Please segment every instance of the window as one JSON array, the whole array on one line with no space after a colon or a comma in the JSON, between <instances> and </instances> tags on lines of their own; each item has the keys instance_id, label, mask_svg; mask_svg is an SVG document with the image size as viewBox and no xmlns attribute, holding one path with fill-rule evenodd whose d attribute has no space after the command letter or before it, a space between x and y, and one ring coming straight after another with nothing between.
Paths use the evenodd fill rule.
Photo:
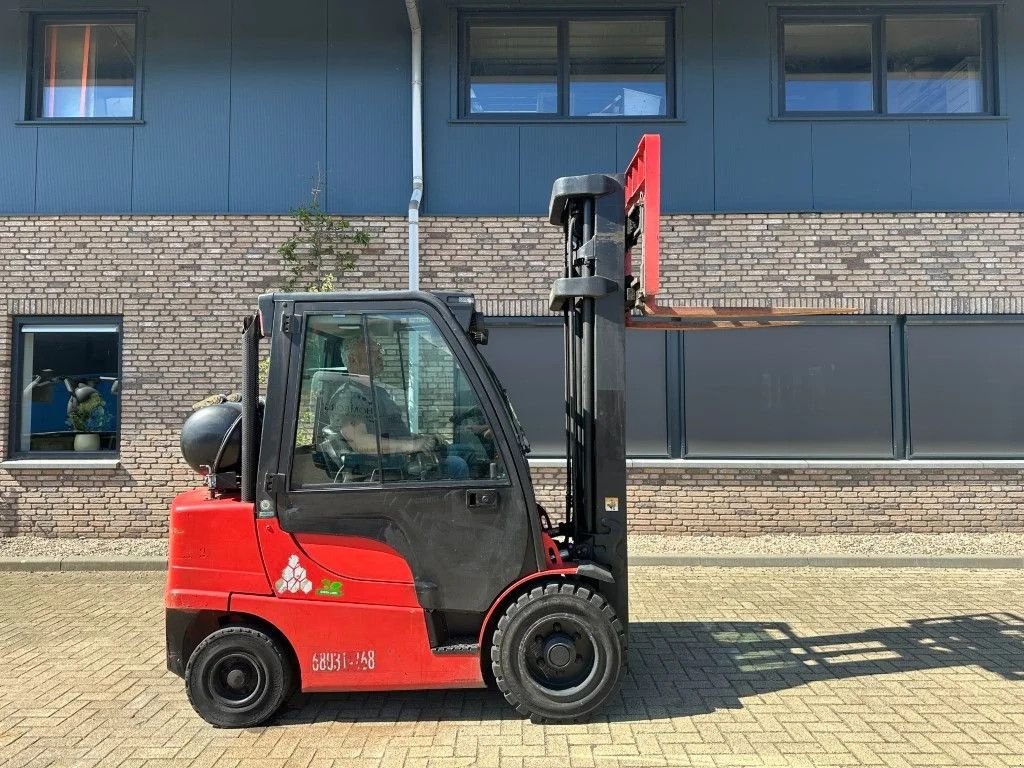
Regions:
<instances>
[{"instance_id":1,"label":"window","mask_svg":"<svg viewBox=\"0 0 1024 768\"><path fill-rule=\"evenodd\" d=\"M16 318L14 338L15 361L12 392L12 456L37 458L46 456L83 458L92 455L113 455L119 450L120 392L120 321L115 318L40 318Z\"/></svg>"},{"instance_id":2,"label":"window","mask_svg":"<svg viewBox=\"0 0 1024 768\"><path fill-rule=\"evenodd\" d=\"M954 318L909 318L906 329L906 362L911 456L915 458L1018 458L1024 455L1024 414L1020 406L1021 393L1024 389L1024 324L1010 320L991 320Z\"/></svg>"},{"instance_id":3,"label":"window","mask_svg":"<svg viewBox=\"0 0 1024 768\"><path fill-rule=\"evenodd\" d=\"M558 112L558 55L556 26L508 25L479 25L470 28L469 71L470 113L502 113L553 114Z\"/></svg>"},{"instance_id":4,"label":"window","mask_svg":"<svg viewBox=\"0 0 1024 768\"><path fill-rule=\"evenodd\" d=\"M512 403L523 422L535 457L565 456L564 343L561 321L516 318L488 318L489 342L481 350L508 391ZM626 403L627 412L626 429L627 452L631 457L664 457L668 456L669 426L666 391L667 371L665 334L648 330L627 330L626 352L627 378Z\"/></svg>"},{"instance_id":5,"label":"window","mask_svg":"<svg viewBox=\"0 0 1024 768\"><path fill-rule=\"evenodd\" d=\"M779 110L782 114L945 115L994 114L993 88L992 25L989 12L918 13L895 10L877 13L816 12L781 12L779 34L780 87Z\"/></svg>"},{"instance_id":6,"label":"window","mask_svg":"<svg viewBox=\"0 0 1024 768\"><path fill-rule=\"evenodd\" d=\"M30 118L38 120L86 120L133 119L138 116L138 72L137 17L98 15L74 17L41 15L35 18Z\"/></svg>"},{"instance_id":7,"label":"window","mask_svg":"<svg viewBox=\"0 0 1024 768\"><path fill-rule=\"evenodd\" d=\"M460 96L462 117L510 116L591 118L642 117L674 117L674 71L672 14L543 14L526 16L500 13L476 13L463 16L461 31Z\"/></svg>"},{"instance_id":8,"label":"window","mask_svg":"<svg viewBox=\"0 0 1024 768\"><path fill-rule=\"evenodd\" d=\"M785 110L791 112L825 112L840 111L869 112L874 109L872 59L872 28L870 24L854 22L814 23L792 22L784 26L785 66Z\"/></svg>"},{"instance_id":9,"label":"window","mask_svg":"<svg viewBox=\"0 0 1024 768\"><path fill-rule=\"evenodd\" d=\"M569 88L571 116L665 116L667 103L666 72L666 22L662 20L569 21Z\"/></svg>"},{"instance_id":10,"label":"window","mask_svg":"<svg viewBox=\"0 0 1024 768\"><path fill-rule=\"evenodd\" d=\"M506 478L505 470L489 420L470 380L437 327L423 314L410 312L382 314L312 315L308 321L304 348L292 480L295 487L335 484L478 480Z\"/></svg>"},{"instance_id":11,"label":"window","mask_svg":"<svg viewBox=\"0 0 1024 768\"><path fill-rule=\"evenodd\" d=\"M893 113L930 114L980 113L985 111L982 65L982 19L977 16L963 17L889 17L885 21L886 59L886 87L888 110Z\"/></svg>"},{"instance_id":12,"label":"window","mask_svg":"<svg viewBox=\"0 0 1024 768\"><path fill-rule=\"evenodd\" d=\"M686 456L697 458L894 458L890 324L841 325L827 323L795 327L686 333L683 344L683 384Z\"/></svg>"}]
</instances>

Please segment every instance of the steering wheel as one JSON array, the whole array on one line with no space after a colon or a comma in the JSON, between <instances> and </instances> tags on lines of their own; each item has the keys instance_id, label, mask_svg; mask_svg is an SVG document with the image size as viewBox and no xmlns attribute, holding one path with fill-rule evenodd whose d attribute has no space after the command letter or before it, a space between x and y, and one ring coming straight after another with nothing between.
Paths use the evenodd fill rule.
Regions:
<instances>
[{"instance_id":1,"label":"steering wheel","mask_svg":"<svg viewBox=\"0 0 1024 768\"><path fill-rule=\"evenodd\" d=\"M330 427L324 427L322 431L323 439L320 444L320 448L327 457L329 465L325 470L335 483L348 482L352 479L344 477L347 470L345 457L349 452L346 442L339 432Z\"/></svg>"},{"instance_id":2,"label":"steering wheel","mask_svg":"<svg viewBox=\"0 0 1024 768\"><path fill-rule=\"evenodd\" d=\"M343 463L344 459L340 450L340 444L342 439L337 431L330 427L323 427L321 431L323 439L320 444L321 449L335 467L340 467Z\"/></svg>"},{"instance_id":3,"label":"steering wheel","mask_svg":"<svg viewBox=\"0 0 1024 768\"><path fill-rule=\"evenodd\" d=\"M439 457L436 451L422 450L410 454L407 469L410 475L416 476L421 480L427 480L440 475L441 466Z\"/></svg>"}]
</instances>

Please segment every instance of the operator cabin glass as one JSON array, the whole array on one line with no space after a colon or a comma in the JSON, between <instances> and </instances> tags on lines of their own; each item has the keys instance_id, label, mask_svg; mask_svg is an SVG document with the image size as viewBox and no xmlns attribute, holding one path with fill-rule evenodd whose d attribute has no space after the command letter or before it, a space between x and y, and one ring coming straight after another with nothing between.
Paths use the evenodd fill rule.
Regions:
<instances>
[{"instance_id":1,"label":"operator cabin glass","mask_svg":"<svg viewBox=\"0 0 1024 768\"><path fill-rule=\"evenodd\" d=\"M982 23L980 17L904 17L893 15L885 20L887 63L887 95L889 112L907 114L977 114L985 111L984 83L982 69Z\"/></svg>"},{"instance_id":2,"label":"operator cabin glass","mask_svg":"<svg viewBox=\"0 0 1024 768\"><path fill-rule=\"evenodd\" d=\"M872 54L872 23L849 22L809 23L795 20L785 22L783 31L784 85L784 111L789 112L874 112L874 98Z\"/></svg>"},{"instance_id":3,"label":"operator cabin glass","mask_svg":"<svg viewBox=\"0 0 1024 768\"><path fill-rule=\"evenodd\" d=\"M40 39L42 58L38 73L38 100L36 118L133 118L134 112L136 65L136 32L134 23L48 23L42 25Z\"/></svg>"},{"instance_id":4,"label":"operator cabin glass","mask_svg":"<svg viewBox=\"0 0 1024 768\"><path fill-rule=\"evenodd\" d=\"M401 446L408 433L434 443L415 454L411 467L398 462L400 471L384 473L384 481L423 480L478 480L504 478L506 474L491 425L471 382L440 331L427 316L416 312L368 316L369 346L375 367L373 373L382 447L382 462L386 451L386 442L397 439L398 445L391 453L404 453ZM388 434L384 414L396 407L403 424L396 435Z\"/></svg>"},{"instance_id":5,"label":"operator cabin glass","mask_svg":"<svg viewBox=\"0 0 1024 768\"><path fill-rule=\"evenodd\" d=\"M469 379L438 329L429 318L416 312L369 315L310 315L306 327L292 477L294 487L334 484L458 481L506 477L490 425Z\"/></svg>"},{"instance_id":6,"label":"operator cabin glass","mask_svg":"<svg viewBox=\"0 0 1024 768\"><path fill-rule=\"evenodd\" d=\"M556 25L494 25L478 23L469 25L467 32L469 37L468 86L468 112L473 115L496 114L553 114L558 112L558 34Z\"/></svg>"},{"instance_id":7,"label":"operator cabin glass","mask_svg":"<svg viewBox=\"0 0 1024 768\"><path fill-rule=\"evenodd\" d=\"M118 422L120 391L118 326L113 324L71 325L28 324L18 328L20 352L16 449L19 453L82 452L112 452L118 450Z\"/></svg>"},{"instance_id":8,"label":"operator cabin glass","mask_svg":"<svg viewBox=\"0 0 1024 768\"><path fill-rule=\"evenodd\" d=\"M657 20L597 20L573 21L569 22L570 114L575 117L662 116L667 115L667 88L666 69L667 22Z\"/></svg>"}]
</instances>

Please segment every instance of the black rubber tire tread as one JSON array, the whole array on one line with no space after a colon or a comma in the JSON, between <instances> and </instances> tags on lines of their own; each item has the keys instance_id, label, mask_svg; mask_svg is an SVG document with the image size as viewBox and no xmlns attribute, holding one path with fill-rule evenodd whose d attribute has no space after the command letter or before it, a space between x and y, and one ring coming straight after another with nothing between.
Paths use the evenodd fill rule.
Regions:
<instances>
[{"instance_id":1,"label":"black rubber tire tread","mask_svg":"<svg viewBox=\"0 0 1024 768\"><path fill-rule=\"evenodd\" d=\"M588 587L573 582L559 581L540 584L525 592L506 608L498 622L492 637L491 650L491 669L496 685L510 704L521 714L530 718L533 723L581 722L598 709L613 695L620 685L626 669L627 646L624 627L612 608L602 596ZM504 640L524 613L539 603L558 597L566 597L582 601L588 605L594 616L605 622L613 634L618 657L610 662L617 665L610 679L600 689L597 694L574 706L567 706L563 703L548 704L531 695L504 666L510 661L502 658Z\"/></svg>"},{"instance_id":2,"label":"black rubber tire tread","mask_svg":"<svg viewBox=\"0 0 1024 768\"><path fill-rule=\"evenodd\" d=\"M259 630L246 626L235 625L222 628L204 638L189 657L185 672L186 693L193 708L205 721L216 727L227 728L244 728L258 726L268 721L283 707L294 691L293 681L297 680L291 660L274 638ZM267 693L258 707L241 712L234 712L217 706L196 684L195 675L200 675L202 665L210 654L221 645L236 645L259 656L267 667L268 677Z\"/></svg>"}]
</instances>

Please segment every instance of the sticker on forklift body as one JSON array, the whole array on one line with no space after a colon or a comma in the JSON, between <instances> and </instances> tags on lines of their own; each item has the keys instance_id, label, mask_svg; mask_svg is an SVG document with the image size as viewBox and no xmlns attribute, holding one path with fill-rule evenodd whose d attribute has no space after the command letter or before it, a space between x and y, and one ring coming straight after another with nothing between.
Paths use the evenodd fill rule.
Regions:
<instances>
[{"instance_id":1,"label":"sticker on forklift body","mask_svg":"<svg viewBox=\"0 0 1024 768\"><path fill-rule=\"evenodd\" d=\"M604 503L604 507L606 512L619 512L619 497L605 497Z\"/></svg>"},{"instance_id":2,"label":"sticker on forklift body","mask_svg":"<svg viewBox=\"0 0 1024 768\"><path fill-rule=\"evenodd\" d=\"M316 594L321 596L340 597L343 595L343 586L341 582L332 580L328 578L321 579L321 586L317 589Z\"/></svg>"},{"instance_id":3,"label":"sticker on forklift body","mask_svg":"<svg viewBox=\"0 0 1024 768\"><path fill-rule=\"evenodd\" d=\"M312 589L314 584L308 579L306 569L301 565L297 555L292 555L283 569L280 577L275 584L275 590L280 594L289 593L294 594L300 592L307 595Z\"/></svg>"},{"instance_id":4,"label":"sticker on forklift body","mask_svg":"<svg viewBox=\"0 0 1024 768\"><path fill-rule=\"evenodd\" d=\"M371 649L339 652L313 652L310 666L311 672L368 671L372 671L375 667L375 651Z\"/></svg>"}]
</instances>

